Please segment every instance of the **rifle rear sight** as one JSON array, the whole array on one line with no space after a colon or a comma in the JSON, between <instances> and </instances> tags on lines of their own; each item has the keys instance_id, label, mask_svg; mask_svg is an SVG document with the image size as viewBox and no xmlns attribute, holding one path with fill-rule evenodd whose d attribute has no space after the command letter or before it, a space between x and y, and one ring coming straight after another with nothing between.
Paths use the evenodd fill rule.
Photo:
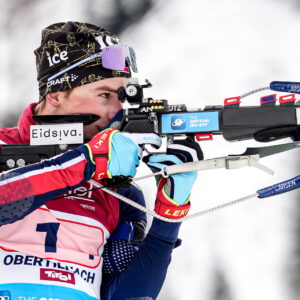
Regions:
<instances>
[{"instance_id":1,"label":"rifle rear sight","mask_svg":"<svg viewBox=\"0 0 300 300\"><path fill-rule=\"evenodd\" d=\"M122 87L118 89L118 95L119 99L123 104L126 100L130 105L140 104L143 103L143 89L152 87L152 85L148 79L145 80L146 84L145 85L141 85L138 83L138 79L134 78L130 78L129 81L128 85L126 87Z\"/></svg>"}]
</instances>

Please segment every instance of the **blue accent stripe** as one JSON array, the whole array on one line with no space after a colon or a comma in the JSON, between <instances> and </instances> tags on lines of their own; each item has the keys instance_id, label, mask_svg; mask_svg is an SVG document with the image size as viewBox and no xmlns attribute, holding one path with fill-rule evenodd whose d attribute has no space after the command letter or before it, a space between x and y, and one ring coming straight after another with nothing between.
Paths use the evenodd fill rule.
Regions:
<instances>
[{"instance_id":1,"label":"blue accent stripe","mask_svg":"<svg viewBox=\"0 0 300 300\"><path fill-rule=\"evenodd\" d=\"M267 96L261 97L261 102L264 103L272 102L276 100L276 95L269 95Z\"/></svg>"},{"instance_id":2,"label":"blue accent stripe","mask_svg":"<svg viewBox=\"0 0 300 300\"><path fill-rule=\"evenodd\" d=\"M300 82L292 82L278 81L274 81L270 83L270 89L274 91L277 91L291 93L295 93L300 94Z\"/></svg>"},{"instance_id":3,"label":"blue accent stripe","mask_svg":"<svg viewBox=\"0 0 300 300\"><path fill-rule=\"evenodd\" d=\"M134 224L130 222L128 223L126 223L122 222L121 224L120 222L117 228L109 239L110 240L119 240L134 241L134 233L135 229Z\"/></svg>"},{"instance_id":4,"label":"blue accent stripe","mask_svg":"<svg viewBox=\"0 0 300 300\"><path fill-rule=\"evenodd\" d=\"M290 179L276 184L259 190L257 191L258 195L259 193L258 198L264 198L277 195L280 194L296 189L300 187L300 175Z\"/></svg>"},{"instance_id":5,"label":"blue accent stripe","mask_svg":"<svg viewBox=\"0 0 300 300\"><path fill-rule=\"evenodd\" d=\"M57 77L72 69L73 69L78 66L91 60L92 60L97 57L101 57L101 53L96 53L86 58L81 60L74 64L73 64L59 72L48 78L48 82Z\"/></svg>"}]
</instances>

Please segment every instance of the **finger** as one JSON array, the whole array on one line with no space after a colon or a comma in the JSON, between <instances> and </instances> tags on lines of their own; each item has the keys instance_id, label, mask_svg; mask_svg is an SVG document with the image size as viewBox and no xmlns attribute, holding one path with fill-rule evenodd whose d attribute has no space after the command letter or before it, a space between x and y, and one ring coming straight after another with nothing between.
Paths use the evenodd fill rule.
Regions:
<instances>
[{"instance_id":1,"label":"finger","mask_svg":"<svg viewBox=\"0 0 300 300\"><path fill-rule=\"evenodd\" d=\"M195 141L189 137L185 138L187 139L179 140L175 140L172 145L168 145L167 150L167 154L174 154L178 156L182 161L187 162L202 160L204 159L203 153L199 144Z\"/></svg>"},{"instance_id":2,"label":"finger","mask_svg":"<svg viewBox=\"0 0 300 300\"><path fill-rule=\"evenodd\" d=\"M144 134L142 133L132 133L122 132L123 135L129 138L139 146L141 146L149 144L157 149L161 147L162 141L162 139L157 135L153 133Z\"/></svg>"},{"instance_id":3,"label":"finger","mask_svg":"<svg viewBox=\"0 0 300 300\"><path fill-rule=\"evenodd\" d=\"M158 163L154 163L148 162L147 164L148 166L153 168L158 171L159 170L160 170L166 166L165 164Z\"/></svg>"},{"instance_id":4,"label":"finger","mask_svg":"<svg viewBox=\"0 0 300 300\"><path fill-rule=\"evenodd\" d=\"M118 146L122 149L128 149L125 147L128 147L135 148L139 158L141 158L143 150L142 149L133 139L126 135L122 133L117 133L114 138L114 142L118 142L119 143Z\"/></svg>"},{"instance_id":5,"label":"finger","mask_svg":"<svg viewBox=\"0 0 300 300\"><path fill-rule=\"evenodd\" d=\"M183 163L177 156L173 155L165 155L161 154L163 155L154 155L150 156L149 161L149 162L154 163L158 163L171 162L175 164L181 164Z\"/></svg>"},{"instance_id":6,"label":"finger","mask_svg":"<svg viewBox=\"0 0 300 300\"><path fill-rule=\"evenodd\" d=\"M170 144L169 146L168 144L167 153L169 154L173 154L179 157L180 157L180 159L186 162L198 161L198 157L196 149L191 148L184 145L178 144Z\"/></svg>"}]
</instances>

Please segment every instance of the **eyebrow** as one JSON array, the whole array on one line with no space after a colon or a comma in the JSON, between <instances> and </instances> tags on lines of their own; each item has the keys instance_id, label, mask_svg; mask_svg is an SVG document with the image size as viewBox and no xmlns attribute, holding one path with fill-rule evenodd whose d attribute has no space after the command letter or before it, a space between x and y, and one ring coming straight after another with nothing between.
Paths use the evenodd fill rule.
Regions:
<instances>
[{"instance_id":1,"label":"eyebrow","mask_svg":"<svg viewBox=\"0 0 300 300\"><path fill-rule=\"evenodd\" d=\"M107 85L99 87L98 87L94 89L96 91L101 90L105 90L110 92L114 92L117 93L118 91L118 89L115 89L109 86L105 86Z\"/></svg>"}]
</instances>

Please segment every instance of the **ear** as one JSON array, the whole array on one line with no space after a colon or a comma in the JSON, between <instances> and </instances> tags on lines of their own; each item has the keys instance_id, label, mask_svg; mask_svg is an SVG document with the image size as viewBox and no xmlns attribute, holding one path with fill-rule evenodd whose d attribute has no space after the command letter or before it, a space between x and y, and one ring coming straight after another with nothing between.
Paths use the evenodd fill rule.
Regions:
<instances>
[{"instance_id":1,"label":"ear","mask_svg":"<svg viewBox=\"0 0 300 300\"><path fill-rule=\"evenodd\" d=\"M52 106L56 108L60 106L62 101L62 96L61 98L60 92L53 92L55 93L50 93L45 96L47 102Z\"/></svg>"}]
</instances>

